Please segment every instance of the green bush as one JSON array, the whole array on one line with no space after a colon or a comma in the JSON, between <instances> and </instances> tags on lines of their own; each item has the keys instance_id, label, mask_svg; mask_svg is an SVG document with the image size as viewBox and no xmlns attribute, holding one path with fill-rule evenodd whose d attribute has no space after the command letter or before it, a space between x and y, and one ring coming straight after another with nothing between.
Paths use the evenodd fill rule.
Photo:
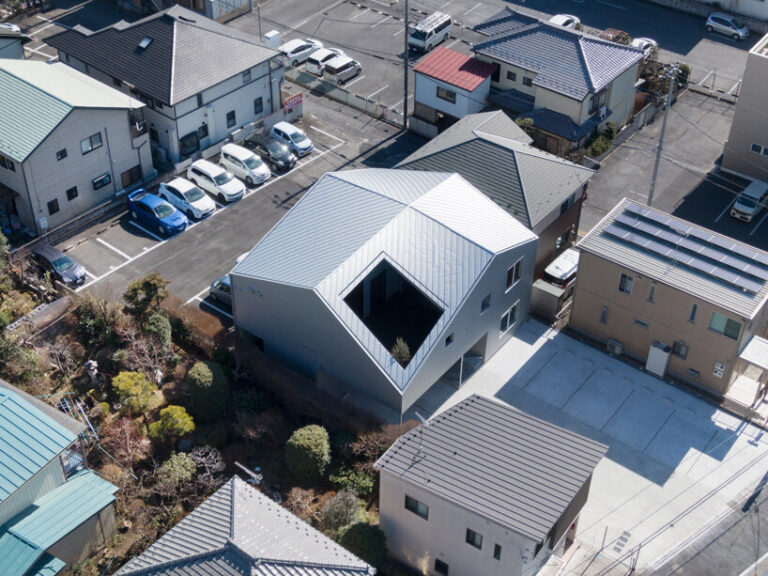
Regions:
<instances>
[{"instance_id":1,"label":"green bush","mask_svg":"<svg viewBox=\"0 0 768 576\"><path fill-rule=\"evenodd\" d=\"M197 470L197 465L186 453L173 453L159 468L157 472L158 482L161 488L172 492L181 486L191 481Z\"/></svg>"},{"instance_id":2,"label":"green bush","mask_svg":"<svg viewBox=\"0 0 768 576\"><path fill-rule=\"evenodd\" d=\"M322 530L333 533L337 533L340 529L349 525L358 520L358 516L359 504L357 494L352 490L346 489L339 492L332 498L326 502L320 514L319 523Z\"/></svg>"},{"instance_id":3,"label":"green bush","mask_svg":"<svg viewBox=\"0 0 768 576\"><path fill-rule=\"evenodd\" d=\"M305 484L315 482L321 478L331 460L330 446L328 432L320 425L309 425L294 431L287 443L285 456L287 468L297 482Z\"/></svg>"},{"instance_id":4,"label":"green bush","mask_svg":"<svg viewBox=\"0 0 768 576\"><path fill-rule=\"evenodd\" d=\"M158 309L160 304L168 295L167 286L170 281L163 279L157 272L153 272L130 284L123 296L125 303L125 312L135 317L141 322Z\"/></svg>"},{"instance_id":5,"label":"green bush","mask_svg":"<svg viewBox=\"0 0 768 576\"><path fill-rule=\"evenodd\" d=\"M78 329L87 346L93 348L100 348L114 340L115 336L113 326L120 315L118 306L87 293L76 297L77 307L74 312L78 322Z\"/></svg>"},{"instance_id":6,"label":"green bush","mask_svg":"<svg viewBox=\"0 0 768 576\"><path fill-rule=\"evenodd\" d=\"M677 82L683 86L687 84L689 79L691 70L689 65L683 63L679 64L677 76Z\"/></svg>"},{"instance_id":7,"label":"green bush","mask_svg":"<svg viewBox=\"0 0 768 576\"><path fill-rule=\"evenodd\" d=\"M603 134L606 138L613 142L618 132L616 124L612 122L607 122L604 129Z\"/></svg>"},{"instance_id":8,"label":"green bush","mask_svg":"<svg viewBox=\"0 0 768 576\"><path fill-rule=\"evenodd\" d=\"M170 351L172 340L172 330L170 322L167 317L159 313L153 313L148 319L145 329L146 333L155 337L161 345L164 351L166 352Z\"/></svg>"},{"instance_id":9,"label":"green bush","mask_svg":"<svg viewBox=\"0 0 768 576\"><path fill-rule=\"evenodd\" d=\"M190 407L194 416L203 421L214 421L221 417L226 407L228 391L227 381L221 366L213 362L206 361L204 362L197 362L187 374L187 380L190 393Z\"/></svg>"},{"instance_id":10,"label":"green bush","mask_svg":"<svg viewBox=\"0 0 768 576\"><path fill-rule=\"evenodd\" d=\"M611 145L611 141L604 136L600 135L592 142L589 149L590 151L590 156L594 157L598 157L604 153L609 149Z\"/></svg>"},{"instance_id":11,"label":"green bush","mask_svg":"<svg viewBox=\"0 0 768 576\"><path fill-rule=\"evenodd\" d=\"M373 489L375 481L374 477L364 471L347 468L343 468L335 474L330 474L329 479L333 486L338 490L349 489L353 490L362 497L370 495Z\"/></svg>"},{"instance_id":12,"label":"green bush","mask_svg":"<svg viewBox=\"0 0 768 576\"><path fill-rule=\"evenodd\" d=\"M386 537L384 533L379 527L360 522L352 525L345 531L340 540L340 544L345 548L363 560L381 571L387 559L387 548Z\"/></svg>"},{"instance_id":13,"label":"green bush","mask_svg":"<svg viewBox=\"0 0 768 576\"><path fill-rule=\"evenodd\" d=\"M149 434L152 439L158 441L162 441L169 439L177 438L194 431L195 427L193 419L182 406L170 405L160 411L160 416L159 420L150 424L149 429Z\"/></svg>"},{"instance_id":14,"label":"green bush","mask_svg":"<svg viewBox=\"0 0 768 576\"><path fill-rule=\"evenodd\" d=\"M124 409L132 415L136 416L145 412L152 401L157 390L157 386L149 381L147 377L143 373L137 372L121 372L112 379L112 387Z\"/></svg>"}]
</instances>

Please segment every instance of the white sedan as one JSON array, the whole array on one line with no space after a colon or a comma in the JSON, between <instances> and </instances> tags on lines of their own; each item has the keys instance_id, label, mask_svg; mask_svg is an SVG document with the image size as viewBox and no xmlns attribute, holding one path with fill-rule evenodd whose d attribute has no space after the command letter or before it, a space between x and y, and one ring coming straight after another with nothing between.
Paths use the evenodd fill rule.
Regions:
<instances>
[{"instance_id":1,"label":"white sedan","mask_svg":"<svg viewBox=\"0 0 768 576\"><path fill-rule=\"evenodd\" d=\"M549 19L549 22L556 25L571 29L579 29L581 26L581 22L579 18L573 15L565 14L558 14Z\"/></svg>"},{"instance_id":2,"label":"white sedan","mask_svg":"<svg viewBox=\"0 0 768 576\"><path fill-rule=\"evenodd\" d=\"M323 44L317 40L311 39L293 39L280 46L279 50L284 56L291 66L295 67L307 60L310 55L318 49L323 48Z\"/></svg>"},{"instance_id":3,"label":"white sedan","mask_svg":"<svg viewBox=\"0 0 768 576\"><path fill-rule=\"evenodd\" d=\"M207 217L215 211L215 202L197 186L191 182L183 178L177 177L169 182L159 184L158 195L191 218L199 219Z\"/></svg>"},{"instance_id":4,"label":"white sedan","mask_svg":"<svg viewBox=\"0 0 768 576\"><path fill-rule=\"evenodd\" d=\"M655 40L648 38L641 37L633 39L630 45L631 47L639 49L643 51L645 58L648 58L654 50L658 48L658 44Z\"/></svg>"}]
</instances>

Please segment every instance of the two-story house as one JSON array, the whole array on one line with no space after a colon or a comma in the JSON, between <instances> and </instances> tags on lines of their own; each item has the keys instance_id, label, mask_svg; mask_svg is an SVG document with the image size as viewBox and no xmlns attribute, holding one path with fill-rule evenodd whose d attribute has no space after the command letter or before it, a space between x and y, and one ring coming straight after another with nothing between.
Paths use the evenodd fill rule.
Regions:
<instances>
[{"instance_id":1,"label":"two-story house","mask_svg":"<svg viewBox=\"0 0 768 576\"><path fill-rule=\"evenodd\" d=\"M530 118L540 133L538 145L553 153L562 155L575 148L582 147L587 139L611 121L619 128L629 121L634 111L636 84L643 54L640 50L610 42L514 12L506 9L477 26L475 30L489 37L472 46L477 58L499 65L491 80L492 91L490 101L524 118Z\"/></svg>"},{"instance_id":2,"label":"two-story house","mask_svg":"<svg viewBox=\"0 0 768 576\"><path fill-rule=\"evenodd\" d=\"M587 501L593 471L607 451L606 446L494 400L473 395L400 437L374 465L380 472L380 524L386 534L390 555L422 574L445 576L517 576L534 573L554 552L561 550L576 535L579 513Z\"/></svg>"},{"instance_id":3,"label":"two-story house","mask_svg":"<svg viewBox=\"0 0 768 576\"><path fill-rule=\"evenodd\" d=\"M57 50L61 61L107 84L134 96L146 104L145 116L156 163L176 163L226 138L232 132L281 108L282 63L279 53L262 45L256 37L226 26L181 6L174 6L133 23L120 22L97 32L78 26L48 38L46 42Z\"/></svg>"},{"instance_id":4,"label":"two-story house","mask_svg":"<svg viewBox=\"0 0 768 576\"><path fill-rule=\"evenodd\" d=\"M752 340L766 335L766 298L768 294L768 253L657 210L626 199L620 203L577 244L581 254L570 323L572 329L606 345L608 350L643 362L648 371L661 377L668 375L697 387L719 398L725 396L736 377L739 354Z\"/></svg>"},{"instance_id":5,"label":"two-story house","mask_svg":"<svg viewBox=\"0 0 768 576\"><path fill-rule=\"evenodd\" d=\"M28 60L0 59L0 184L12 191L13 207L21 222L33 234L40 234L67 222L119 193L154 176L148 137L142 126L142 103L63 64Z\"/></svg>"},{"instance_id":6,"label":"two-story house","mask_svg":"<svg viewBox=\"0 0 768 576\"><path fill-rule=\"evenodd\" d=\"M115 530L114 501L117 488L84 467L84 461L75 446L85 426L51 407L0 380L0 514L0 574L11 576L54 576L66 568L85 559L95 547L105 544Z\"/></svg>"}]
</instances>

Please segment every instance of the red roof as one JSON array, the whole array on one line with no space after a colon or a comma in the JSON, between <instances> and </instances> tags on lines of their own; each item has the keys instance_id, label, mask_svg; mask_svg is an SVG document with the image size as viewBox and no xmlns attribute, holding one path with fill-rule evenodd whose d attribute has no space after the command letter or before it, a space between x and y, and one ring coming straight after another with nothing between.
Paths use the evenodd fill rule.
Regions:
<instances>
[{"instance_id":1,"label":"red roof","mask_svg":"<svg viewBox=\"0 0 768 576\"><path fill-rule=\"evenodd\" d=\"M414 71L431 77L468 91L472 91L493 73L496 65L460 53L444 47L436 47L432 53L415 67Z\"/></svg>"}]
</instances>

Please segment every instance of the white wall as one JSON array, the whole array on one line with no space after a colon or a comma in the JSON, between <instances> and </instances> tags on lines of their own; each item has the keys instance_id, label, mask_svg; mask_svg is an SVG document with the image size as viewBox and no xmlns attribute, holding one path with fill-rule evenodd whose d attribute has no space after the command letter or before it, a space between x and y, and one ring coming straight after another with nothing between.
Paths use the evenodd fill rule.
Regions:
<instances>
[{"instance_id":1,"label":"white wall","mask_svg":"<svg viewBox=\"0 0 768 576\"><path fill-rule=\"evenodd\" d=\"M60 458L57 456L47 464L35 475L0 504L0 527L12 518L26 509L36 500L65 482L65 477Z\"/></svg>"},{"instance_id":2,"label":"white wall","mask_svg":"<svg viewBox=\"0 0 768 576\"><path fill-rule=\"evenodd\" d=\"M422 74L416 73L414 95L415 101L457 118L461 118L468 114L479 112L485 107L490 88L490 77L485 79L474 91L470 92L464 90ZM454 104L436 96L438 86L456 93L456 100Z\"/></svg>"},{"instance_id":3,"label":"white wall","mask_svg":"<svg viewBox=\"0 0 768 576\"><path fill-rule=\"evenodd\" d=\"M639 63L634 65L620 75L612 82L607 101L607 107L613 113L605 119L605 122L612 121L619 127L627 123L631 117L634 111L635 97L636 91L635 84L637 77Z\"/></svg>"}]
</instances>

